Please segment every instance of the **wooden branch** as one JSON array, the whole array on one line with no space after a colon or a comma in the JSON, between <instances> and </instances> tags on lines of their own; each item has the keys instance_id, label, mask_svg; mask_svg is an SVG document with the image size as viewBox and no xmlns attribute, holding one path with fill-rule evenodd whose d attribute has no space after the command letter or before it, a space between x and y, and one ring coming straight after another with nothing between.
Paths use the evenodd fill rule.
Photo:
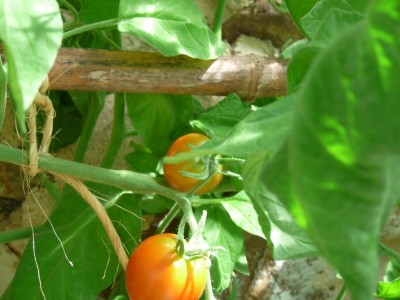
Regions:
<instances>
[{"instance_id":1,"label":"wooden branch","mask_svg":"<svg viewBox=\"0 0 400 300\"><path fill-rule=\"evenodd\" d=\"M260 97L286 95L286 62L274 60L259 56L223 57L213 61L206 61L194 59L184 56L168 58L156 53L149 53L68 48L61 48L55 63L49 74L50 84L50 89L57 90L74 90L120 92L149 93L189 94L200 95L226 95L233 92L238 94L243 100L252 100Z\"/></svg>"},{"instance_id":2,"label":"wooden branch","mask_svg":"<svg viewBox=\"0 0 400 300\"><path fill-rule=\"evenodd\" d=\"M149 93L189 94L198 95L227 95L231 93L236 93L244 100L250 101L262 97L286 95L286 62L254 55L244 56L229 56L207 61L190 58L186 56L171 57L167 58L157 53L151 53L70 48L61 48L56 59L55 63L49 73L50 90L59 90L99 91L114 92Z\"/></svg>"}]
</instances>

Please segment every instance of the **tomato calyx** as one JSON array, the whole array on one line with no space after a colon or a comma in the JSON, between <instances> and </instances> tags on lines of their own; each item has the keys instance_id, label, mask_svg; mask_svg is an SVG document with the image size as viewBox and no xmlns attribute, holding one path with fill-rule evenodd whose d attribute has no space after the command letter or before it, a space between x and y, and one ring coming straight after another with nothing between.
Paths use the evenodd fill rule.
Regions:
<instances>
[{"instance_id":1,"label":"tomato calyx","mask_svg":"<svg viewBox=\"0 0 400 300\"><path fill-rule=\"evenodd\" d=\"M191 195L195 194L200 195L209 192L219 184L223 178L223 167L219 160L218 155L206 154L205 155L193 152L195 155L186 158L175 162L164 161L163 166L164 175L166 180L171 187L181 192L185 192ZM206 135L197 133L190 133L175 140L167 151L165 159L169 159L172 157L185 153L196 151L195 149L210 140Z\"/></svg>"},{"instance_id":2,"label":"tomato calyx","mask_svg":"<svg viewBox=\"0 0 400 300\"><path fill-rule=\"evenodd\" d=\"M220 155L208 155L203 157L197 157L194 159L199 161L197 163L199 166L199 168L203 168L204 170L198 173L185 171L182 170L178 172L183 176L195 179L200 182L188 193L191 194L195 194L199 190L205 185L206 185L209 179L213 177L218 173L222 173L222 166L219 162Z\"/></svg>"},{"instance_id":3,"label":"tomato calyx","mask_svg":"<svg viewBox=\"0 0 400 300\"><path fill-rule=\"evenodd\" d=\"M199 166L199 168L204 168L204 170L203 171L198 173L185 171L181 170L179 173L184 176L192 178L199 180L205 180L211 177L220 170L220 165L217 160L217 156L207 155L209 156L201 157L197 157L194 159L198 162L196 162Z\"/></svg>"}]
</instances>

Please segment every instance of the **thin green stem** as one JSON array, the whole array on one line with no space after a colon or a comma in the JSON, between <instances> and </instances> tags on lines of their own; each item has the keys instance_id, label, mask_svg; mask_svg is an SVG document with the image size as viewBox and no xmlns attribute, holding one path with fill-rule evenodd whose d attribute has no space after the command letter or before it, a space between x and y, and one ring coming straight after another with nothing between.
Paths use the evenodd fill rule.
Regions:
<instances>
[{"instance_id":1,"label":"thin green stem","mask_svg":"<svg viewBox=\"0 0 400 300\"><path fill-rule=\"evenodd\" d=\"M231 292L229 296L228 300L234 300L238 298L238 278L234 275L236 274L233 274L232 285Z\"/></svg>"},{"instance_id":2,"label":"thin green stem","mask_svg":"<svg viewBox=\"0 0 400 300\"><path fill-rule=\"evenodd\" d=\"M213 31L216 34L217 38L221 39L222 37L222 30L223 16L225 8L226 0L219 0L217 6L214 18Z\"/></svg>"},{"instance_id":3,"label":"thin green stem","mask_svg":"<svg viewBox=\"0 0 400 300\"><path fill-rule=\"evenodd\" d=\"M126 135L125 116L125 94L121 93L116 93L114 99L114 111L113 122L111 132L111 136L109 141L108 146L100 166L104 168L111 168L115 160L124 140Z\"/></svg>"},{"instance_id":4,"label":"thin green stem","mask_svg":"<svg viewBox=\"0 0 400 300\"><path fill-rule=\"evenodd\" d=\"M176 217L178 214L180 210L180 208L176 202L165 216L160 222L155 232L157 234L159 234L165 232L166 229Z\"/></svg>"},{"instance_id":5,"label":"thin green stem","mask_svg":"<svg viewBox=\"0 0 400 300\"><path fill-rule=\"evenodd\" d=\"M109 45L118 50L122 50L121 46L116 43L108 36L106 32L102 31L98 33L101 35L101 36Z\"/></svg>"},{"instance_id":6,"label":"thin green stem","mask_svg":"<svg viewBox=\"0 0 400 300\"><path fill-rule=\"evenodd\" d=\"M347 290L346 286L344 284L336 297L336 300L340 300L344 299L345 294Z\"/></svg>"},{"instance_id":7,"label":"thin green stem","mask_svg":"<svg viewBox=\"0 0 400 300\"><path fill-rule=\"evenodd\" d=\"M11 230L0 232L0 244L12 242L18 240L27 239L25 238L30 238L32 234L32 228L30 227L27 227L18 229L14 230Z\"/></svg>"},{"instance_id":8,"label":"thin green stem","mask_svg":"<svg viewBox=\"0 0 400 300\"><path fill-rule=\"evenodd\" d=\"M39 168L45 171L52 173L61 174L73 177L80 180L93 182L115 187L123 190L130 191L140 194L159 194L175 201L181 208L184 211L190 210L188 217L188 222L193 232L197 227L197 222L191 210L191 204L188 200L186 195L165 186L161 185L152 177L148 175L125 170L112 170L89 165L77 162L61 159L45 154L39 154ZM30 163L27 153L19 149L0 144L0 161L6 162L22 166L26 166Z\"/></svg>"},{"instance_id":9,"label":"thin green stem","mask_svg":"<svg viewBox=\"0 0 400 300\"><path fill-rule=\"evenodd\" d=\"M65 32L63 38L65 39L85 32L116 26L121 20L122 19L116 18L112 19L85 25Z\"/></svg>"},{"instance_id":10,"label":"thin green stem","mask_svg":"<svg viewBox=\"0 0 400 300\"><path fill-rule=\"evenodd\" d=\"M223 199L209 199L197 198L193 198L192 203L193 206L196 207L204 205L212 205L221 204L221 203L229 201L229 198Z\"/></svg>"},{"instance_id":11,"label":"thin green stem","mask_svg":"<svg viewBox=\"0 0 400 300\"><path fill-rule=\"evenodd\" d=\"M79 162L83 162L84 158L86 152L98 118L104 106L105 101L104 96L100 96L98 92L91 93L88 113L86 117L82 132L80 136L74 156L74 161Z\"/></svg>"},{"instance_id":12,"label":"thin green stem","mask_svg":"<svg viewBox=\"0 0 400 300\"><path fill-rule=\"evenodd\" d=\"M58 198L60 193L58 189L57 184L53 182L51 182L47 176L43 174L39 174L47 190L54 201L57 201Z\"/></svg>"},{"instance_id":13,"label":"thin green stem","mask_svg":"<svg viewBox=\"0 0 400 300\"><path fill-rule=\"evenodd\" d=\"M207 275L206 285L205 292L205 300L216 300L215 295L214 297L213 291L211 277L210 270L208 270Z\"/></svg>"},{"instance_id":14,"label":"thin green stem","mask_svg":"<svg viewBox=\"0 0 400 300\"><path fill-rule=\"evenodd\" d=\"M379 245L379 249L381 253L381 254L389 256L393 259L394 259L399 262L400 262L400 253L380 242Z\"/></svg>"},{"instance_id":15,"label":"thin green stem","mask_svg":"<svg viewBox=\"0 0 400 300\"><path fill-rule=\"evenodd\" d=\"M75 7L66 0L58 0L58 2L68 10L71 12L73 18L72 20L65 23L64 24L64 29L69 30L67 29L71 28L77 24L79 19L79 14Z\"/></svg>"}]
</instances>

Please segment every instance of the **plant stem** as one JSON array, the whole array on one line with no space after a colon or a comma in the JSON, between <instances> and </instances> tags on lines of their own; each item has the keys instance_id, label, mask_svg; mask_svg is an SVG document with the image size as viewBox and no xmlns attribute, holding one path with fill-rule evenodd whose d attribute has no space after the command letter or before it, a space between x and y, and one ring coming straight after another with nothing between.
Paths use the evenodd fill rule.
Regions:
<instances>
[{"instance_id":1,"label":"plant stem","mask_svg":"<svg viewBox=\"0 0 400 300\"><path fill-rule=\"evenodd\" d=\"M1 56L0 59L0 131L1 131L5 117L6 111L6 106L7 88L7 76L5 68L2 61Z\"/></svg>"},{"instance_id":2,"label":"plant stem","mask_svg":"<svg viewBox=\"0 0 400 300\"><path fill-rule=\"evenodd\" d=\"M125 115L125 94L121 93L116 93L114 99L114 114L110 140L109 139L108 147L101 163L100 166L104 168L111 168L115 160L123 142L126 136L126 128L124 119Z\"/></svg>"},{"instance_id":3,"label":"plant stem","mask_svg":"<svg viewBox=\"0 0 400 300\"><path fill-rule=\"evenodd\" d=\"M61 159L45 154L39 154L39 168L45 171L52 173L61 174L73 177L83 181L88 181L111 186L140 194L151 194L156 193L173 200L180 206L183 211L189 210L188 217L188 222L191 229L194 233L197 227L197 222L191 210L191 205L186 195L165 186L159 184L155 179L148 175L125 170L112 170ZM29 163L29 159L27 154L21 150L10 147L0 144L0 161L6 162L26 167Z\"/></svg>"},{"instance_id":4,"label":"plant stem","mask_svg":"<svg viewBox=\"0 0 400 300\"><path fill-rule=\"evenodd\" d=\"M30 238L32 234L32 228L30 227L24 227L26 228L22 228L14 230L10 230L4 231L0 233L0 244L7 243L18 240L27 239L25 238Z\"/></svg>"},{"instance_id":5,"label":"plant stem","mask_svg":"<svg viewBox=\"0 0 400 300\"><path fill-rule=\"evenodd\" d=\"M166 215L160 222L155 232L157 234L163 233L177 215L179 213L180 209L177 203L175 203Z\"/></svg>"},{"instance_id":6,"label":"plant stem","mask_svg":"<svg viewBox=\"0 0 400 300\"><path fill-rule=\"evenodd\" d=\"M347 289L345 285L344 284L336 297L336 300L342 300L345 294Z\"/></svg>"},{"instance_id":7,"label":"plant stem","mask_svg":"<svg viewBox=\"0 0 400 300\"><path fill-rule=\"evenodd\" d=\"M50 181L48 177L45 175L40 173L41 179L43 181L44 185L49 193L53 200L53 201L57 201L59 197L60 193L57 187L57 184Z\"/></svg>"},{"instance_id":8,"label":"plant stem","mask_svg":"<svg viewBox=\"0 0 400 300\"><path fill-rule=\"evenodd\" d=\"M227 0L219 0L217 6L214 18L213 31L216 35L218 39L221 39L222 37L222 27L223 17L226 1Z\"/></svg>"},{"instance_id":9,"label":"plant stem","mask_svg":"<svg viewBox=\"0 0 400 300\"><path fill-rule=\"evenodd\" d=\"M381 242L379 244L379 249L383 255L387 255L394 259L400 263L400 253L387 246Z\"/></svg>"},{"instance_id":10,"label":"plant stem","mask_svg":"<svg viewBox=\"0 0 400 300\"><path fill-rule=\"evenodd\" d=\"M65 23L64 24L64 29L68 29L73 27L78 22L79 18L79 14L75 7L66 0L58 0L58 2L68 10L71 12L73 18L72 20Z\"/></svg>"},{"instance_id":11,"label":"plant stem","mask_svg":"<svg viewBox=\"0 0 400 300\"><path fill-rule=\"evenodd\" d=\"M65 39L88 31L100 29L115 26L122 20L118 18L113 18L115 19L111 19L103 21L85 25L68 31L64 33L63 39Z\"/></svg>"},{"instance_id":12,"label":"plant stem","mask_svg":"<svg viewBox=\"0 0 400 300\"><path fill-rule=\"evenodd\" d=\"M211 279L210 270L208 270L207 274L207 278L205 292L205 299L208 300L216 300L216 299L213 293L212 283Z\"/></svg>"},{"instance_id":13,"label":"plant stem","mask_svg":"<svg viewBox=\"0 0 400 300\"><path fill-rule=\"evenodd\" d=\"M105 101L104 96L100 96L98 92L93 92L90 97L88 114L87 114L83 128L77 146L74 156L74 161L79 162L83 162L84 158L86 152L95 126L98 118L101 112L104 107L104 103Z\"/></svg>"}]
</instances>

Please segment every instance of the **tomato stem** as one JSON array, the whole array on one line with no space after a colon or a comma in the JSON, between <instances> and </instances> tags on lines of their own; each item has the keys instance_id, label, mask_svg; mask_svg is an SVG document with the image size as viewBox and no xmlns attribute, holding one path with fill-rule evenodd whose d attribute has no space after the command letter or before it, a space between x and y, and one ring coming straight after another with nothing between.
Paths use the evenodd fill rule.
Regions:
<instances>
[{"instance_id":1,"label":"tomato stem","mask_svg":"<svg viewBox=\"0 0 400 300\"><path fill-rule=\"evenodd\" d=\"M103 21L85 25L71 30L65 32L63 38L64 39L89 31L101 29L118 25L118 23L122 20L118 18L113 18L115 19L111 19Z\"/></svg>"},{"instance_id":2,"label":"tomato stem","mask_svg":"<svg viewBox=\"0 0 400 300\"><path fill-rule=\"evenodd\" d=\"M79 19L79 14L78 12L73 5L66 0L59 0L60 5L64 6L72 15L72 20L70 21L65 22L63 26L64 26L65 29L68 29L73 27L78 23Z\"/></svg>"},{"instance_id":3,"label":"tomato stem","mask_svg":"<svg viewBox=\"0 0 400 300\"><path fill-rule=\"evenodd\" d=\"M175 203L168 212L165 216L160 222L155 232L156 234L160 234L165 232L166 228L168 227L178 214L180 210L179 204Z\"/></svg>"},{"instance_id":4,"label":"tomato stem","mask_svg":"<svg viewBox=\"0 0 400 300\"><path fill-rule=\"evenodd\" d=\"M116 93L114 99L114 111L113 122L111 132L111 136L109 141L108 146L100 166L104 168L111 168L115 160L124 140L126 136L126 131L127 131L124 120L125 112L125 94L121 93Z\"/></svg>"},{"instance_id":5,"label":"tomato stem","mask_svg":"<svg viewBox=\"0 0 400 300\"><path fill-rule=\"evenodd\" d=\"M211 278L210 269L209 269L207 273L206 287L205 290L205 300L217 300L214 295L213 291Z\"/></svg>"},{"instance_id":6,"label":"tomato stem","mask_svg":"<svg viewBox=\"0 0 400 300\"><path fill-rule=\"evenodd\" d=\"M219 0L218 2L216 11L214 17L214 21L213 28L212 28L214 32L219 39L221 39L222 35L222 31L223 15L225 7L226 1L227 0Z\"/></svg>"},{"instance_id":7,"label":"tomato stem","mask_svg":"<svg viewBox=\"0 0 400 300\"><path fill-rule=\"evenodd\" d=\"M105 100L104 96L97 92L91 92L89 100L89 109L85 121L79 140L77 146L74 156L74 161L79 162L83 161L87 150L89 145L90 140L93 134L93 132L99 116L104 107Z\"/></svg>"}]
</instances>

